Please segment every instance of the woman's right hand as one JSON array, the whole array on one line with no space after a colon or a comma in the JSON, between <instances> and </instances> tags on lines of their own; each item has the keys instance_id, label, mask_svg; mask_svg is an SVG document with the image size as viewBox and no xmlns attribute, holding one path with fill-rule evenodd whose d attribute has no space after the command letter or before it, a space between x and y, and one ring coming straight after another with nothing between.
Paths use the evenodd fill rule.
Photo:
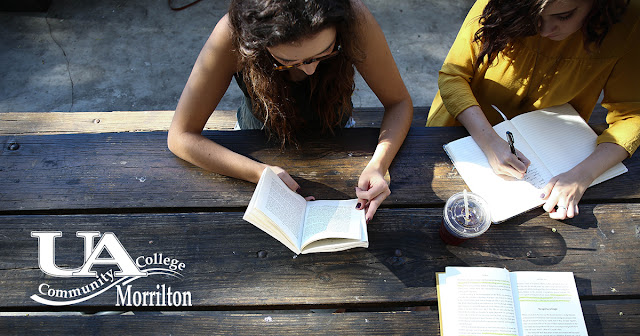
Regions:
<instances>
[{"instance_id":1,"label":"woman's right hand","mask_svg":"<svg viewBox=\"0 0 640 336\"><path fill-rule=\"evenodd\" d=\"M494 172L498 175L504 178L511 178L522 179L524 176L531 162L521 152L516 149L517 156L511 152L509 144L496 134L495 138L493 139L487 144L481 147L489 162Z\"/></svg>"},{"instance_id":2,"label":"woman's right hand","mask_svg":"<svg viewBox=\"0 0 640 336\"><path fill-rule=\"evenodd\" d=\"M457 120L464 126L481 149L487 158L494 172L498 175L504 178L513 178L522 179L531 162L520 152L516 149L516 156L511 152L509 144L497 134L478 105L474 105L466 109L457 116Z\"/></svg>"},{"instance_id":3,"label":"woman's right hand","mask_svg":"<svg viewBox=\"0 0 640 336\"><path fill-rule=\"evenodd\" d=\"M284 183L292 190L299 194L300 194L301 190L300 186L299 185L283 168L276 166L269 166ZM306 201L311 201L315 200L315 196L308 196L304 197Z\"/></svg>"}]
</instances>

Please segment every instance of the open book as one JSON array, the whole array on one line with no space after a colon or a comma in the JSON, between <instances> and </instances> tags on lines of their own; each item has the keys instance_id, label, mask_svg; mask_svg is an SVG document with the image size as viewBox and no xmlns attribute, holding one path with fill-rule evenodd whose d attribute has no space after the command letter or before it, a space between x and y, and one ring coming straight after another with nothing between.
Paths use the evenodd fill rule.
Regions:
<instances>
[{"instance_id":1,"label":"open book","mask_svg":"<svg viewBox=\"0 0 640 336\"><path fill-rule=\"evenodd\" d=\"M275 238L297 254L340 251L356 247L368 247L368 237L364 210L356 210L357 199L347 200L325 200L307 201L300 195L294 192L270 169L266 168L263 172L245 213L243 219L249 222Z\"/></svg>"},{"instance_id":2,"label":"open book","mask_svg":"<svg viewBox=\"0 0 640 336\"><path fill-rule=\"evenodd\" d=\"M574 278L572 272L511 272L501 268L479 267L446 267L445 272L436 274L439 315L440 319L441 335L446 336L490 334L491 335L559 335L588 336Z\"/></svg>"},{"instance_id":3,"label":"open book","mask_svg":"<svg viewBox=\"0 0 640 336\"><path fill-rule=\"evenodd\" d=\"M532 162L522 180L506 180L494 173L486 157L480 148L470 136L446 144L444 148L461 176L472 191L485 199L491 208L492 222L497 223L544 204L545 200L540 198L542 190L551 178L571 169L584 160L595 150L597 135L569 104L567 104L522 114L493 126L499 136L506 140L506 131L513 133L515 147ZM627 168L621 162L598 177L591 186L627 172Z\"/></svg>"}]
</instances>

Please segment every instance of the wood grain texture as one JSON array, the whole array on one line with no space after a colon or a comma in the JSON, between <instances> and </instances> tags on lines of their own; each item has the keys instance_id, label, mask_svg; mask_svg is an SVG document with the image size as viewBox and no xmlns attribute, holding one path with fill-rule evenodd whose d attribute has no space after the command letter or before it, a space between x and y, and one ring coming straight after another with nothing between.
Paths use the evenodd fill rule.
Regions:
<instances>
[{"instance_id":1,"label":"wood grain texture","mask_svg":"<svg viewBox=\"0 0 640 336\"><path fill-rule=\"evenodd\" d=\"M149 335L309 335L439 335L438 311L425 311L423 312L365 312L334 314L322 313L192 313L153 315L113 316L63 316L6 317L0 319L0 329L9 331L14 330L16 335L29 334L65 335L72 333L84 334L89 330L98 331L102 334L122 334L126 329L126 334Z\"/></svg>"},{"instance_id":2,"label":"wood grain texture","mask_svg":"<svg viewBox=\"0 0 640 336\"><path fill-rule=\"evenodd\" d=\"M111 112L0 112L0 135L56 134L93 133L134 132L168 131L175 111L113 111ZM355 108L353 112L355 127L372 127L379 128L384 112L382 107L374 108ZM235 110L216 110L212 114L203 130L233 130L237 120ZM425 127L429 107L414 107L413 127Z\"/></svg>"},{"instance_id":3,"label":"wood grain texture","mask_svg":"<svg viewBox=\"0 0 640 336\"><path fill-rule=\"evenodd\" d=\"M119 334L154 335L286 335L292 334L321 335L440 335L437 309L422 311L366 312L328 313L294 312L193 312L137 313L114 316L91 315L79 316L13 316L0 318L0 329L6 335L42 334L53 335L86 334L90 329L95 334ZM589 336L613 335L618 336L636 336L640 323L640 303L636 300L623 302L582 301L582 308Z\"/></svg>"},{"instance_id":4,"label":"wood grain texture","mask_svg":"<svg viewBox=\"0 0 640 336\"><path fill-rule=\"evenodd\" d=\"M141 133L117 133L5 136L0 138L2 149L0 153L0 211L49 210L58 209L116 209L165 208L212 208L243 207L247 205L255 187L250 183L208 172L178 158L166 148L166 132L145 132ZM269 143L261 131L208 131L205 136L239 153L263 162L283 167L300 183L304 194L314 196L318 199L345 199L355 197L354 191L359 175L370 159L376 145L378 129L344 129L334 137L316 137L302 143L301 149L291 148L281 151L280 147ZM466 187L442 149L443 145L466 134L463 128L412 128L389 171L391 194L383 205L441 206L448 197ZM636 176L640 170L640 159L636 156L624 161L630 172L588 189L583 198L582 203L621 200L625 201L636 200L640 197Z\"/></svg>"},{"instance_id":5,"label":"wood grain texture","mask_svg":"<svg viewBox=\"0 0 640 336\"><path fill-rule=\"evenodd\" d=\"M460 246L448 246L442 243L438 235L442 209L381 209L369 224L370 247L332 253L322 253L297 256L273 238L241 219L242 213L133 214L113 215L44 215L0 216L2 231L0 238L0 280L3 290L2 306L10 311L22 307L43 307L29 298L45 282L49 288L68 290L86 285L93 280L85 278L58 278L46 275L38 268L38 240L29 236L32 231L61 231L63 236L56 240L56 264L62 267L81 267L83 260L83 240L75 236L77 231L114 232L133 259L160 253L185 263L182 280L159 275L134 280L132 290L155 290L157 284L165 284L175 291L191 291L193 305L205 309L274 309L278 307L301 308L435 305L436 301L435 273L443 271L446 266L479 266L504 267L510 270L573 271L581 298L640 298L640 233L640 204L604 204L583 206L580 218L560 222L551 219L539 209L491 227L487 233ZM113 307L116 303L116 287L87 302L79 303L70 308Z\"/></svg>"},{"instance_id":6,"label":"wood grain texture","mask_svg":"<svg viewBox=\"0 0 640 336\"><path fill-rule=\"evenodd\" d=\"M0 113L0 135L54 134L93 133L126 132L168 131L174 111L114 111L112 112L8 112ZM236 122L236 111L216 110L212 115L205 126L204 130L232 130Z\"/></svg>"}]
</instances>

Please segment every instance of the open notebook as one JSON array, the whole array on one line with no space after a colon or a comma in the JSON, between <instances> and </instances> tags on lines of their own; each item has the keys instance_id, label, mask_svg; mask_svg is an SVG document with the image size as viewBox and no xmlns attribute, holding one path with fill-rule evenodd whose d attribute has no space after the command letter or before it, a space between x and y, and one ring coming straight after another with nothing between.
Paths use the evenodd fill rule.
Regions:
<instances>
[{"instance_id":1,"label":"open notebook","mask_svg":"<svg viewBox=\"0 0 640 336\"><path fill-rule=\"evenodd\" d=\"M546 202L540 198L542 190L551 178L571 169L589 156L595 150L597 135L579 115L571 105L565 104L523 114L497 124L493 128L506 142L506 131L513 132L515 147L532 162L523 180L505 180L493 172L486 157L470 135L444 145L444 149L451 159L459 173L472 191L478 194L488 202L491 208L492 222L497 223L541 205ZM598 177L591 186L627 172L627 168L623 164L619 163Z\"/></svg>"}]
</instances>

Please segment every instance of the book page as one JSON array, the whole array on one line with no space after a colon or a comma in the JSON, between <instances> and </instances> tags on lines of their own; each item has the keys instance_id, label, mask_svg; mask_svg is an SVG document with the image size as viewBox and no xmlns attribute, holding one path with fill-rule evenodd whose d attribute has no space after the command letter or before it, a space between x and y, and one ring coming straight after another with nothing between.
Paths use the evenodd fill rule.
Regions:
<instances>
[{"instance_id":1,"label":"book page","mask_svg":"<svg viewBox=\"0 0 640 336\"><path fill-rule=\"evenodd\" d=\"M296 245L299 249L302 236L303 224L303 220L307 201L300 195L290 190L271 169L265 168L269 170L262 175L261 182L264 178L264 184L255 190L260 191L255 203L255 207L261 211L275 223Z\"/></svg>"},{"instance_id":2,"label":"book page","mask_svg":"<svg viewBox=\"0 0 640 336\"><path fill-rule=\"evenodd\" d=\"M536 207L545 202L540 198L541 190L553 176L537 156L518 131L508 120L493 127L499 135L506 140L506 131L512 131L516 148L526 156L531 162L527 172L522 180L513 179L507 180L495 174L489 163L487 158L480 148L470 136L457 140L445 145L445 150L450 157L459 173L472 191L486 200L490 206L492 219L494 223L503 221L518 214Z\"/></svg>"},{"instance_id":3,"label":"book page","mask_svg":"<svg viewBox=\"0 0 640 336\"><path fill-rule=\"evenodd\" d=\"M313 241L326 238L339 238L356 239L360 240L362 236L361 223L364 219L364 211L355 209L357 203L357 199L349 200L325 200L311 201L307 203L307 209L305 213L303 234L302 239L302 247Z\"/></svg>"},{"instance_id":4,"label":"book page","mask_svg":"<svg viewBox=\"0 0 640 336\"><path fill-rule=\"evenodd\" d=\"M517 335L517 325L509 273L505 269L482 267L447 267L445 273L438 274L438 298L441 322L442 336L473 335L487 334L500 335Z\"/></svg>"},{"instance_id":5,"label":"book page","mask_svg":"<svg viewBox=\"0 0 640 336\"><path fill-rule=\"evenodd\" d=\"M588 336L575 283L573 272L512 272L511 276L514 292L516 311L520 317L519 328L523 336Z\"/></svg>"},{"instance_id":6,"label":"book page","mask_svg":"<svg viewBox=\"0 0 640 336\"><path fill-rule=\"evenodd\" d=\"M512 122L522 135L536 151L537 155L545 164L554 177L571 169L588 157L595 150L597 138L596 134L580 116L571 105L566 104L549 108L545 110L532 111L513 118ZM593 185L628 171L621 162L606 172L591 185Z\"/></svg>"}]
</instances>

